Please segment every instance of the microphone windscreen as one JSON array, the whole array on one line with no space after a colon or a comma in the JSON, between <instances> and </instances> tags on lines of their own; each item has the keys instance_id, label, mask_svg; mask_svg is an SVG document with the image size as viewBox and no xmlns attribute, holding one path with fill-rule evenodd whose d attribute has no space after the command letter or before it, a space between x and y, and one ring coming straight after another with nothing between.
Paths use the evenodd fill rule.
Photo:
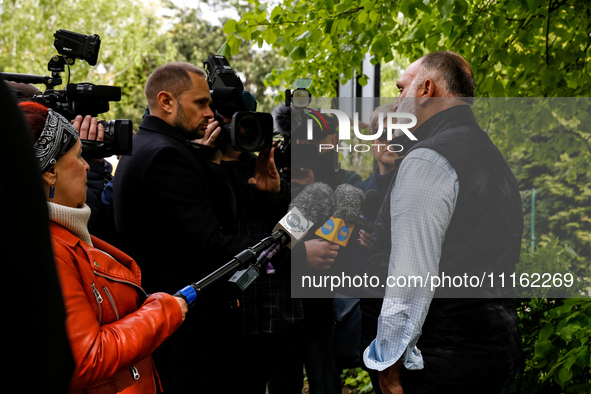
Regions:
<instances>
[{"instance_id":1,"label":"microphone windscreen","mask_svg":"<svg viewBox=\"0 0 591 394\"><path fill-rule=\"evenodd\" d=\"M331 187L324 183L320 182L315 182L305 187L298 195L294 197L290 205L289 210L294 207L298 208L305 218L311 221L317 225L320 225L330 218L336 207L336 196Z\"/></svg>"},{"instance_id":2,"label":"microphone windscreen","mask_svg":"<svg viewBox=\"0 0 591 394\"><path fill-rule=\"evenodd\" d=\"M282 136L287 137L291 136L291 107L286 106L281 104L275 108L273 112L273 115L276 129L280 132Z\"/></svg>"},{"instance_id":3,"label":"microphone windscreen","mask_svg":"<svg viewBox=\"0 0 591 394\"><path fill-rule=\"evenodd\" d=\"M362 190L349 184L340 184L335 190L337 205L335 212L332 216L343 220L349 224L353 223L360 217L362 204L365 200L365 195Z\"/></svg>"},{"instance_id":4,"label":"microphone windscreen","mask_svg":"<svg viewBox=\"0 0 591 394\"><path fill-rule=\"evenodd\" d=\"M375 222L376 219L383 200L378 191L374 189L370 189L365 192L365 200L362 207L362 212L365 217L372 222Z\"/></svg>"}]
</instances>

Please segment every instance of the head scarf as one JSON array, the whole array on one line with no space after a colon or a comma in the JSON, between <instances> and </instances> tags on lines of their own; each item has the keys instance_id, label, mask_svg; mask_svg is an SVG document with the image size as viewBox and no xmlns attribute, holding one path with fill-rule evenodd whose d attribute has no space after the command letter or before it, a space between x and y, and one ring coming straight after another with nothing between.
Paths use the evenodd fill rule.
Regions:
<instances>
[{"instance_id":1,"label":"head scarf","mask_svg":"<svg viewBox=\"0 0 591 394\"><path fill-rule=\"evenodd\" d=\"M39 139L34 144L34 152L39 164L41 173L45 172L61 158L68 150L72 148L78 139L78 133L71 123L62 116L51 109L48 109L48 115Z\"/></svg>"}]
</instances>

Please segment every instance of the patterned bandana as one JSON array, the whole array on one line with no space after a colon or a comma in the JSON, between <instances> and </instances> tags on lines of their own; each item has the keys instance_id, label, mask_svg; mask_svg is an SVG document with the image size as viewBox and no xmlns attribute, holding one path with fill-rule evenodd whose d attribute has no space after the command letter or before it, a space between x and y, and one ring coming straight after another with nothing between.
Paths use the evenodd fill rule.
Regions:
<instances>
[{"instance_id":1,"label":"patterned bandana","mask_svg":"<svg viewBox=\"0 0 591 394\"><path fill-rule=\"evenodd\" d=\"M39 163L41 173L45 172L75 144L78 139L78 133L71 123L66 120L63 116L49 109L47 118L42 132L39 138L34 144L34 151Z\"/></svg>"}]
</instances>

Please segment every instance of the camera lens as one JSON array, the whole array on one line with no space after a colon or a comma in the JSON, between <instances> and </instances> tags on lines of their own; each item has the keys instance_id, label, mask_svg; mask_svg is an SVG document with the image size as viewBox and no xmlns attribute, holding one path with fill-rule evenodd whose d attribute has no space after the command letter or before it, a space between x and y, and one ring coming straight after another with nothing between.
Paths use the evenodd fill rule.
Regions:
<instances>
[{"instance_id":1,"label":"camera lens","mask_svg":"<svg viewBox=\"0 0 591 394\"><path fill-rule=\"evenodd\" d=\"M240 151L258 152L259 151L267 151L271 149L273 134L273 119L271 114L251 112L238 112L233 115L231 125L231 141L234 148Z\"/></svg>"},{"instance_id":2,"label":"camera lens","mask_svg":"<svg viewBox=\"0 0 591 394\"><path fill-rule=\"evenodd\" d=\"M263 137L260 126L256 119L249 116L245 116L237 125L237 135L240 145L248 149L252 149L257 147Z\"/></svg>"}]
</instances>

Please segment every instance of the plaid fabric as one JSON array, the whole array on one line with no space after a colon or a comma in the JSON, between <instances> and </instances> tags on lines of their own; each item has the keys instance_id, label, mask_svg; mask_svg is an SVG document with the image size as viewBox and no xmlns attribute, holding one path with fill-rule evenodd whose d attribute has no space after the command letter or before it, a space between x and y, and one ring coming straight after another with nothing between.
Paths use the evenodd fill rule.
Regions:
<instances>
[{"instance_id":1,"label":"plaid fabric","mask_svg":"<svg viewBox=\"0 0 591 394\"><path fill-rule=\"evenodd\" d=\"M456 201L459 190L459 183L455 170L443 156L431 149L419 148L409 154L402 163L391 194L391 240L390 264L388 275L396 277L412 274L426 277L428 273L437 276L444 236L454 211ZM379 319L377 337L364 352L364 363L369 369L384 370L402 357L405 368L410 370L423 369L423 360L420 350L416 347L431 301L424 293L416 297L409 293L409 298L393 298L395 289L387 288Z\"/></svg>"},{"instance_id":2,"label":"plaid fabric","mask_svg":"<svg viewBox=\"0 0 591 394\"><path fill-rule=\"evenodd\" d=\"M259 278L243 293L241 303L242 319L245 334L275 333L281 332L287 327L303 318L303 308L301 299L291 299L290 251L286 250L276 255L271 262L275 270L275 274L269 274L263 269ZM248 236L255 240L259 240L271 234L275 225L287 212L290 194L282 184L282 193L279 199L270 200L269 196L262 193L257 193L248 183L248 179L253 176L256 158L253 154L242 152L239 161L229 162L222 162L222 166L226 171L228 179L234 190L237 205L236 209L238 234Z\"/></svg>"}]
</instances>

